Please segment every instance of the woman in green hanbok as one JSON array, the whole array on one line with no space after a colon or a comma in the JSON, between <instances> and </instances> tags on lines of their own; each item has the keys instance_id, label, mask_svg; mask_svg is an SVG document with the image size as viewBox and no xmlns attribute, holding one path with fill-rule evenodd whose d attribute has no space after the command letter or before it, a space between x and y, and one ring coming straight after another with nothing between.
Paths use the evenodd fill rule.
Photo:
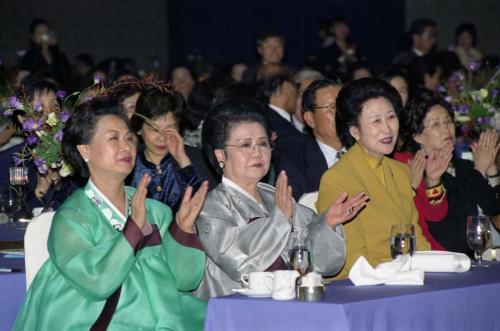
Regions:
<instances>
[{"instance_id":1,"label":"woman in green hanbok","mask_svg":"<svg viewBox=\"0 0 500 331\"><path fill-rule=\"evenodd\" d=\"M162 203L146 198L146 187L150 180L146 174L136 189L124 186L124 179L133 170L136 153L135 139L129 128L127 119L115 104L105 100L94 100L77 108L64 129L63 152L75 170L90 177L87 184L66 199L54 216L48 242L50 257L39 271L28 292L15 324L15 330L202 330L206 303L192 296L189 292L197 287L203 276L205 256L195 231L194 222L203 204L207 188L207 183L192 197L190 187L186 191L180 209L174 220L170 208Z\"/></svg>"}]
</instances>

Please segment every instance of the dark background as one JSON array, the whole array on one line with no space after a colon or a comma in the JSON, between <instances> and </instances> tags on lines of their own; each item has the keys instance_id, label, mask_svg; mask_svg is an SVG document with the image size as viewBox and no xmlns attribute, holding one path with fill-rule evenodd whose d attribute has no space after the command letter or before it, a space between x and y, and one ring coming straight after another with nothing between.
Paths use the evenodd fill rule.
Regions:
<instances>
[{"instance_id":1,"label":"dark background","mask_svg":"<svg viewBox=\"0 0 500 331\"><path fill-rule=\"evenodd\" d=\"M318 27L323 20L342 14L349 20L353 37L363 52L379 68L385 66L393 56L398 38L414 18L425 16L438 21L438 39L440 48L447 48L453 41L453 29L464 20L473 22L478 26L479 39L478 48L485 53L500 53L500 24L498 18L500 14L500 1L494 0L390 0L380 1L358 0L143 0L88 0L72 1L50 0L39 1L25 0L0 0L0 58L8 67L17 64L17 51L28 48L28 26L33 19L43 17L51 23L60 40L61 48L71 60L79 53L91 53L97 62L112 56L130 57L136 62L139 69L150 71L155 60L159 62L164 73L171 64L181 63L197 50L209 59L225 65L240 61L250 64L258 60L255 41L262 32L272 29L281 31L287 39L285 61L292 66L301 65L307 53L316 50L319 46L317 35Z\"/></svg>"}]
</instances>

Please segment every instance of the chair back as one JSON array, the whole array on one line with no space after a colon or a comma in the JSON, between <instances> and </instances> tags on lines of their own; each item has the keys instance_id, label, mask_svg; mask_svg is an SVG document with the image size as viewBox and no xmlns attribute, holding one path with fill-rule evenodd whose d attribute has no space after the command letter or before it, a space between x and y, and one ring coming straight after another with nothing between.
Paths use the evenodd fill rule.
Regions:
<instances>
[{"instance_id":1,"label":"chair back","mask_svg":"<svg viewBox=\"0 0 500 331\"><path fill-rule=\"evenodd\" d=\"M35 277L39 269L48 258L49 256L47 245L48 237L53 217L56 212L49 212L41 214L30 221L27 227L24 239L25 255L26 281L26 287L28 288Z\"/></svg>"},{"instance_id":2,"label":"chair back","mask_svg":"<svg viewBox=\"0 0 500 331\"><path fill-rule=\"evenodd\" d=\"M302 195L299 200L298 203L313 210L317 214L316 203L318 199L318 191L314 191L316 192L307 193Z\"/></svg>"}]
</instances>

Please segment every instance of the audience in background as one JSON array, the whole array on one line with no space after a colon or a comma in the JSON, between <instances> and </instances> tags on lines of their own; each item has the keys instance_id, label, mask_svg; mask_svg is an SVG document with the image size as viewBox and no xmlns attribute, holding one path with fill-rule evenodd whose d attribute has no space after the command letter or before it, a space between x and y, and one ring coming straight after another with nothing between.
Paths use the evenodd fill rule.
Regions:
<instances>
[{"instance_id":1,"label":"audience in background","mask_svg":"<svg viewBox=\"0 0 500 331\"><path fill-rule=\"evenodd\" d=\"M421 18L412 22L408 33L410 41L409 49L397 54L393 61L393 65L396 65L408 68L415 59L422 56L430 54L435 48L437 36L436 35L436 24L434 21L427 18Z\"/></svg>"},{"instance_id":2,"label":"audience in background","mask_svg":"<svg viewBox=\"0 0 500 331\"><path fill-rule=\"evenodd\" d=\"M327 79L320 79L312 82L305 90L302 99L302 108L304 112L304 119L308 126L312 132L312 137L299 144L292 147L288 153L282 153L273 158L273 164L278 174L282 170L286 171L288 177L288 181L293 190L293 197L298 201L303 194L318 191L321 178L324 172L338 161L345 150L337 134L335 126L336 98L342 86L335 82Z\"/></svg>"},{"instance_id":3,"label":"audience in background","mask_svg":"<svg viewBox=\"0 0 500 331\"><path fill-rule=\"evenodd\" d=\"M272 64L281 64L285 53L285 39L280 33L272 31L263 34L257 41L257 51L262 59L258 63L251 66L247 68L243 74L242 81L246 83L251 84L255 82L257 78L257 74L259 70L263 65Z\"/></svg>"}]
</instances>

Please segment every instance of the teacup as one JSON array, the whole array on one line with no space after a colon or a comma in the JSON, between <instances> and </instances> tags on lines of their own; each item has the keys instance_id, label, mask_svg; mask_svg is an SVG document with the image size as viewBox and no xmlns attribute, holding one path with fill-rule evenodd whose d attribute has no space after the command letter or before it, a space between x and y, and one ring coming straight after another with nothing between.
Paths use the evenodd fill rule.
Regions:
<instances>
[{"instance_id":1,"label":"teacup","mask_svg":"<svg viewBox=\"0 0 500 331\"><path fill-rule=\"evenodd\" d=\"M242 275L241 280L245 287L246 287L252 291L258 293L266 294L267 293L271 293L273 289L273 281L274 275L270 272L250 272L252 273Z\"/></svg>"},{"instance_id":2,"label":"teacup","mask_svg":"<svg viewBox=\"0 0 500 331\"><path fill-rule=\"evenodd\" d=\"M294 270L280 270L274 272L273 289L272 298L276 300L290 300L295 298L296 292L296 280L300 275L298 271Z\"/></svg>"}]
</instances>

